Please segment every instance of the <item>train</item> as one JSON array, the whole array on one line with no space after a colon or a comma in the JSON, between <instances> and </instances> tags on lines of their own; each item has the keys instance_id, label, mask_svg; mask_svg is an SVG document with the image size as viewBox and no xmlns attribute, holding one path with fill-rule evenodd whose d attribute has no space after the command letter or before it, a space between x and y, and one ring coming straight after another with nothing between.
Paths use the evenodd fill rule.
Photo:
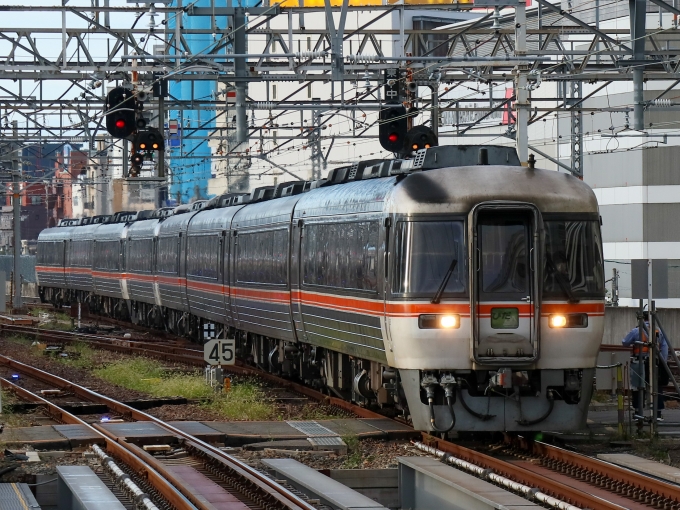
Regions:
<instances>
[{"instance_id":1,"label":"train","mask_svg":"<svg viewBox=\"0 0 680 510\"><path fill-rule=\"evenodd\" d=\"M234 340L239 358L261 368L305 383L331 395L409 418L416 429L435 433L501 431L575 430L585 425L599 346L603 335L605 296L600 214L594 193L587 184L569 174L520 165L515 149L501 146L440 146L417 151L408 159L363 160L330 170L326 179L284 182L254 189L250 194L229 194L172 208L64 220L39 234L36 265L40 298L57 306L77 302L86 303L91 311L204 341L206 331Z\"/></svg>"}]
</instances>

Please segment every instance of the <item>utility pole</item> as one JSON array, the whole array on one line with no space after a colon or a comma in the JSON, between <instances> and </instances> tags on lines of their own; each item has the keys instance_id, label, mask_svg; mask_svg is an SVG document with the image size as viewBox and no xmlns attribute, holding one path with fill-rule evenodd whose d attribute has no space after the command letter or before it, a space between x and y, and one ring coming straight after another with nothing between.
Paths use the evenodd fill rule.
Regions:
<instances>
[{"instance_id":1,"label":"utility pole","mask_svg":"<svg viewBox=\"0 0 680 510\"><path fill-rule=\"evenodd\" d=\"M241 144L248 141L248 131L246 113L246 81L247 73L245 57L234 57L234 63L236 96L235 101L236 125L236 143ZM246 55L246 50L245 11L244 7L236 7L234 11L233 21L234 35L234 53L237 55Z\"/></svg>"},{"instance_id":2,"label":"utility pole","mask_svg":"<svg viewBox=\"0 0 680 510\"><path fill-rule=\"evenodd\" d=\"M516 74L515 80L516 100L515 106L516 110L516 146L520 162L522 166L528 166L528 123L530 108L527 86L528 71L528 67L523 65L519 65L515 68ZM515 55L519 57L525 57L527 53L526 38L526 4L521 2L515 6Z\"/></svg>"},{"instance_id":3,"label":"utility pole","mask_svg":"<svg viewBox=\"0 0 680 510\"><path fill-rule=\"evenodd\" d=\"M20 182L19 157L18 153L19 147L17 142L18 138L18 121L12 121L13 137L13 142L11 145L12 179L13 185L12 193L13 215L14 250L13 265L13 286L14 290L13 303L13 309L19 309L22 307L20 262L21 252L21 215Z\"/></svg>"},{"instance_id":4,"label":"utility pole","mask_svg":"<svg viewBox=\"0 0 680 510\"><path fill-rule=\"evenodd\" d=\"M645 31L646 13L646 0L629 0L631 45L633 50L633 82L634 122L634 129L640 131L644 131L644 99L643 90L644 66L641 64L645 57L644 53L646 37Z\"/></svg>"}]
</instances>

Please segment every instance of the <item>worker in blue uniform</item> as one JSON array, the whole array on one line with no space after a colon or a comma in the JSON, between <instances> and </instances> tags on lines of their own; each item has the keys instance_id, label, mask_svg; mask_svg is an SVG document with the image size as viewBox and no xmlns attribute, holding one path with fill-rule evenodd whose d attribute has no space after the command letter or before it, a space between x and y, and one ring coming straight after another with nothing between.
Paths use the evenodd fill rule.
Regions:
<instances>
[{"instance_id":1,"label":"worker in blue uniform","mask_svg":"<svg viewBox=\"0 0 680 510\"><path fill-rule=\"evenodd\" d=\"M632 347L633 351L633 356L631 360L630 377L633 400L636 416L643 417L643 410L640 406L644 399L646 386L649 382L648 366L650 349L648 344L648 339L647 335L643 330L643 336L642 341L645 345L635 344L640 341L639 336L639 329L635 326L626 336L621 343L627 347ZM664 407L664 400L662 388L668 384L669 378L665 369L656 361L656 369L659 392L657 400L657 419L663 419L662 414ZM655 335L657 339L660 354L663 359L667 361L669 345L667 340L662 332L656 327ZM649 314L646 310L643 315L646 330L649 331ZM641 364L640 361L640 352L642 352Z\"/></svg>"}]
</instances>

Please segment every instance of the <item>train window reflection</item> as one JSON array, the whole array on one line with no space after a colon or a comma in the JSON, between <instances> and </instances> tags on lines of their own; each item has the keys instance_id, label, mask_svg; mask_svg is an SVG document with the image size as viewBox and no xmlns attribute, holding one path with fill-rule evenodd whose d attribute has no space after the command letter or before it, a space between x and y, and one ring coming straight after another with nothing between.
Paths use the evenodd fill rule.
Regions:
<instances>
[{"instance_id":1,"label":"train window reflection","mask_svg":"<svg viewBox=\"0 0 680 510\"><path fill-rule=\"evenodd\" d=\"M511 294L520 293L526 296L528 292L527 225L522 220L498 220L494 219L487 222L480 222L478 229L479 243L481 254L481 276L482 292Z\"/></svg>"},{"instance_id":2,"label":"train window reflection","mask_svg":"<svg viewBox=\"0 0 680 510\"><path fill-rule=\"evenodd\" d=\"M187 262L187 275L217 280L218 276L219 242L218 235L210 235L190 236L188 239Z\"/></svg>"},{"instance_id":3,"label":"train window reflection","mask_svg":"<svg viewBox=\"0 0 680 510\"><path fill-rule=\"evenodd\" d=\"M238 282L279 285L287 285L288 238L288 230L274 230L250 233L238 233L238 251L236 277Z\"/></svg>"},{"instance_id":4,"label":"train window reflection","mask_svg":"<svg viewBox=\"0 0 680 510\"><path fill-rule=\"evenodd\" d=\"M150 237L145 239L128 239L128 248L127 269L133 272L151 272L153 256L153 241Z\"/></svg>"},{"instance_id":5,"label":"train window reflection","mask_svg":"<svg viewBox=\"0 0 680 510\"><path fill-rule=\"evenodd\" d=\"M173 237L161 237L158 239L157 254L157 271L163 273L178 274L178 242L179 238Z\"/></svg>"},{"instance_id":6,"label":"train window reflection","mask_svg":"<svg viewBox=\"0 0 680 510\"><path fill-rule=\"evenodd\" d=\"M464 225L462 221L432 221L430 222L399 222L396 229L395 252L397 263L393 291L400 294L421 294L431 298L442 283L454 257L459 260L448 282L443 295L458 294L464 293L466 289L466 274L464 232Z\"/></svg>"},{"instance_id":7,"label":"train window reflection","mask_svg":"<svg viewBox=\"0 0 680 510\"><path fill-rule=\"evenodd\" d=\"M568 284L567 290L575 297L582 297L586 296L599 297L604 296L604 285L603 262L599 224L595 221L550 220L545 222L544 292L544 296L564 298L566 292L563 287Z\"/></svg>"},{"instance_id":8,"label":"train window reflection","mask_svg":"<svg viewBox=\"0 0 680 510\"><path fill-rule=\"evenodd\" d=\"M374 221L316 224L305 225L303 240L303 256L304 284L377 292L377 263L378 223Z\"/></svg>"},{"instance_id":9,"label":"train window reflection","mask_svg":"<svg viewBox=\"0 0 680 510\"><path fill-rule=\"evenodd\" d=\"M94 260L96 269L101 269L119 271L119 259L120 245L118 240L113 241L99 241L95 243L95 256Z\"/></svg>"}]
</instances>

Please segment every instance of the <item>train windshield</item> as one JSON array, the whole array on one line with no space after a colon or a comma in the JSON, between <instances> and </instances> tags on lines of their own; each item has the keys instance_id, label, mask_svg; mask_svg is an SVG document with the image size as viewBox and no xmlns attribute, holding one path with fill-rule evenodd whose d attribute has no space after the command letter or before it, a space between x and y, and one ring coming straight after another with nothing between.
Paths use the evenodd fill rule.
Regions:
<instances>
[{"instance_id":1,"label":"train windshield","mask_svg":"<svg viewBox=\"0 0 680 510\"><path fill-rule=\"evenodd\" d=\"M603 262L600 231L597 221L546 220L545 225L545 244L543 297L578 299L585 297L596 297L601 298L604 294L604 285Z\"/></svg>"},{"instance_id":2,"label":"train windshield","mask_svg":"<svg viewBox=\"0 0 680 510\"><path fill-rule=\"evenodd\" d=\"M415 222L397 222L395 243L396 269L393 287L393 293L415 295L431 298L437 291L452 264L453 258L458 260L443 292L443 296L466 293L466 273L464 237L464 223L460 221L415 221Z\"/></svg>"}]
</instances>

